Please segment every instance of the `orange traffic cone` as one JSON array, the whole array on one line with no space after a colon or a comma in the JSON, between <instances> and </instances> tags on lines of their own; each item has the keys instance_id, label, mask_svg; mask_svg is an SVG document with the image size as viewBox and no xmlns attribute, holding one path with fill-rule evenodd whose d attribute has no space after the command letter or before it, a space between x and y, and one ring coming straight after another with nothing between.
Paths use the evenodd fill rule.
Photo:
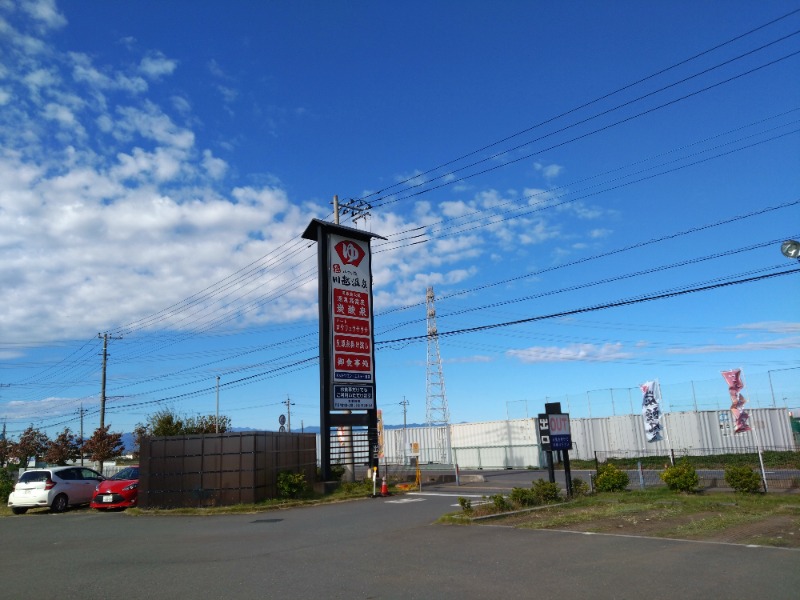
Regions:
<instances>
[{"instance_id":1,"label":"orange traffic cone","mask_svg":"<svg viewBox=\"0 0 800 600\"><path fill-rule=\"evenodd\" d=\"M390 495L388 488L388 487L385 476L382 480L381 491L381 496L385 497Z\"/></svg>"}]
</instances>

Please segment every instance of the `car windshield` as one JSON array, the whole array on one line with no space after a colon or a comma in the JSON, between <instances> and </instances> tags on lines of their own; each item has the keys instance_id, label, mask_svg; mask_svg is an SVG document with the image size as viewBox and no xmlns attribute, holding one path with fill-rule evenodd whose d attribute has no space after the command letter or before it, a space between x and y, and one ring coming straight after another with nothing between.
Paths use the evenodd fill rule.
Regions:
<instances>
[{"instance_id":1,"label":"car windshield","mask_svg":"<svg viewBox=\"0 0 800 600\"><path fill-rule=\"evenodd\" d=\"M43 482L47 481L50 477L50 471L28 471L21 474L19 481L21 483L30 483Z\"/></svg>"},{"instance_id":2,"label":"car windshield","mask_svg":"<svg viewBox=\"0 0 800 600\"><path fill-rule=\"evenodd\" d=\"M135 480L139 478L139 467L126 467L111 477L110 479L117 480Z\"/></svg>"}]
</instances>

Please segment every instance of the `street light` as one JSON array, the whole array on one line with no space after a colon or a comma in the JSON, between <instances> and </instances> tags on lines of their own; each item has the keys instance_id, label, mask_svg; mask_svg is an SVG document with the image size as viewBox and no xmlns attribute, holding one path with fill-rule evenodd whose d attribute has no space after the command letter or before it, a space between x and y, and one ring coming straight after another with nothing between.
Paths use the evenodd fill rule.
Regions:
<instances>
[{"instance_id":1,"label":"street light","mask_svg":"<svg viewBox=\"0 0 800 600\"><path fill-rule=\"evenodd\" d=\"M788 240L783 242L781 246L781 250L782 254L788 258L800 260L800 242L793 240Z\"/></svg>"}]
</instances>

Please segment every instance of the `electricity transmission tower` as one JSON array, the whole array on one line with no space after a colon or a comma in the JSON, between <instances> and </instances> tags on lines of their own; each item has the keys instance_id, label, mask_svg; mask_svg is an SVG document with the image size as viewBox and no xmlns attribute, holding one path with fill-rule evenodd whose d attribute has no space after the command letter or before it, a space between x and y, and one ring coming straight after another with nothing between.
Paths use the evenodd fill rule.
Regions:
<instances>
[{"instance_id":1,"label":"electricity transmission tower","mask_svg":"<svg viewBox=\"0 0 800 600\"><path fill-rule=\"evenodd\" d=\"M426 389L426 421L428 426L436 427L437 448L439 452L440 462L445 463L449 462L449 413L440 353L436 320L435 300L433 287L428 287L426 295L427 323L427 366Z\"/></svg>"}]
</instances>

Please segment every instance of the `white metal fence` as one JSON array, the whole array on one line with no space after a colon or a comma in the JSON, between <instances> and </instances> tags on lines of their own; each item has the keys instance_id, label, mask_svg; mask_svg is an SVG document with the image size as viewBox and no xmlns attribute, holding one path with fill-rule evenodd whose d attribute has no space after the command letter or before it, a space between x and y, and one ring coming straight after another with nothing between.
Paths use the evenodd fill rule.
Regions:
<instances>
[{"instance_id":1,"label":"white metal fence","mask_svg":"<svg viewBox=\"0 0 800 600\"><path fill-rule=\"evenodd\" d=\"M782 408L750 409L751 431L734 434L729 410L694 411L663 414L664 440L652 444L646 441L642 416L630 414L593 418L572 418L570 423L573 446L570 457L576 459L593 460L597 451L609 454L637 452L668 455L673 450L685 451L697 448L714 448L723 450L734 450L755 447L775 447L797 449L787 411ZM525 418L478 423L454 424L447 427L416 427L404 429L388 429L384 431L384 461L390 464L409 464L417 460L422 464L457 464L464 469L537 468L545 466L544 456L540 449L535 418Z\"/></svg>"}]
</instances>

